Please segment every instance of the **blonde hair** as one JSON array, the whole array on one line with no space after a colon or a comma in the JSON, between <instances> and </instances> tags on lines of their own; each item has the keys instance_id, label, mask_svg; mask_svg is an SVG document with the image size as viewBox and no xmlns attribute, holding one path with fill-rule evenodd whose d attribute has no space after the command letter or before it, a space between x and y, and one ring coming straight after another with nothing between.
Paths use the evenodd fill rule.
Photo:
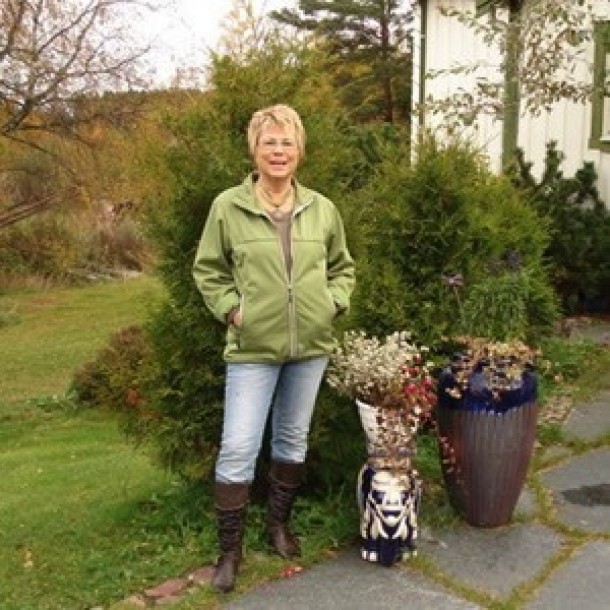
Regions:
<instances>
[{"instance_id":1,"label":"blonde hair","mask_svg":"<svg viewBox=\"0 0 610 610\"><path fill-rule=\"evenodd\" d=\"M256 111L253 115L250 121L247 132L248 145L250 153L254 158L263 128L271 123L279 126L292 127L295 132L296 142L300 157L303 157L305 150L305 132L300 118L297 112L292 108L286 105L278 104Z\"/></svg>"}]
</instances>

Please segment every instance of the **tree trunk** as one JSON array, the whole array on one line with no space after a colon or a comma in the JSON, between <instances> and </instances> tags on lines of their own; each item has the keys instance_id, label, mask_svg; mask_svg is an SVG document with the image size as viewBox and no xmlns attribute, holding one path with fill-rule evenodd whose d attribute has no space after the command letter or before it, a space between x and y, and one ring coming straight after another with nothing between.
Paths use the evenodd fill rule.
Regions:
<instances>
[{"instance_id":1,"label":"tree trunk","mask_svg":"<svg viewBox=\"0 0 610 610\"><path fill-rule=\"evenodd\" d=\"M381 26L381 39L382 67L383 71L382 80L383 93L385 109L385 115L384 120L389 123L393 123L394 117L394 100L393 96L391 74L388 68L390 48L390 40L389 15L385 14L381 18L380 22Z\"/></svg>"},{"instance_id":2,"label":"tree trunk","mask_svg":"<svg viewBox=\"0 0 610 610\"><path fill-rule=\"evenodd\" d=\"M514 158L518 145L518 138L520 107L520 83L519 78L520 44L518 28L518 23L520 19L524 0L513 0L508 3L509 15L507 34L504 74L503 126L502 141L502 170L506 172Z\"/></svg>"}]
</instances>

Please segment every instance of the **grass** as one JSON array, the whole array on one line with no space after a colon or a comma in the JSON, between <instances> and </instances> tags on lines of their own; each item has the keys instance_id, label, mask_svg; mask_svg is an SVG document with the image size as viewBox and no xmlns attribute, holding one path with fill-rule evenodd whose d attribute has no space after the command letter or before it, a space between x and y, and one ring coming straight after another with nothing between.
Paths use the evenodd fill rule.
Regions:
<instances>
[{"instance_id":1,"label":"grass","mask_svg":"<svg viewBox=\"0 0 610 610\"><path fill-rule=\"evenodd\" d=\"M172 491L178 496L177 482L161 470L154 468L143 454L135 452L125 444L112 422L94 413L76 417L54 413L10 423L4 428L0 458L3 472L2 491L0 499L0 528L3 533L3 544L0 550L0 605L4 610L49 609L92 607L109 602L133 590L156 583L159 578L182 571L205 555L194 529L184 535L177 513L172 517L168 514L169 504L176 508L177 499L168 497Z\"/></svg>"},{"instance_id":2,"label":"grass","mask_svg":"<svg viewBox=\"0 0 610 610\"><path fill-rule=\"evenodd\" d=\"M64 393L74 370L92 357L113 332L124 326L140 322L153 303L160 298L161 288L157 281L148 276L136 279L78 288L48 290L41 292L24 291L0 294L0 312L5 312L2 319L8 318L10 322L0 326L0 339L2 343L0 354L0 404L22 402L35 396L55 395Z\"/></svg>"},{"instance_id":3,"label":"grass","mask_svg":"<svg viewBox=\"0 0 610 610\"><path fill-rule=\"evenodd\" d=\"M0 607L4 610L72 609L105 605L211 559L211 546L201 534L201 514L206 510L204 494L186 489L168 473L154 466L144 452L135 452L123 439L112 416L98 412L75 412L64 395L74 369L93 356L115 330L142 321L150 304L161 298L162 290L153 278L140 279L75 289L54 289L43 292L14 292L0 296L0 310L11 312L11 324L0 325L0 370L0 448L0 534Z\"/></svg>"}]
</instances>

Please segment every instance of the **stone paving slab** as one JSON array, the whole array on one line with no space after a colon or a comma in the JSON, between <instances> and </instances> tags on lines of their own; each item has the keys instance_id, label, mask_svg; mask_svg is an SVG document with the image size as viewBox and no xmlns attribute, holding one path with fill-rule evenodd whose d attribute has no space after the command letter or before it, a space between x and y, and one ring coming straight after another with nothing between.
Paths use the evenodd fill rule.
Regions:
<instances>
[{"instance_id":1,"label":"stone paving slab","mask_svg":"<svg viewBox=\"0 0 610 610\"><path fill-rule=\"evenodd\" d=\"M432 546L422 542L421 553L431 558L440 570L463 583L497 597L505 597L516 587L533 578L544 566L561 546L563 537L553 530L538 524L516 524L490 529L476 528L464 525L439 536L440 544Z\"/></svg>"},{"instance_id":2,"label":"stone paving slab","mask_svg":"<svg viewBox=\"0 0 610 610\"><path fill-rule=\"evenodd\" d=\"M572 456L573 451L567 447L563 446L550 446L544 450L543 459L547 464L552 461L558 461Z\"/></svg>"},{"instance_id":3,"label":"stone paving slab","mask_svg":"<svg viewBox=\"0 0 610 610\"><path fill-rule=\"evenodd\" d=\"M539 509L537 503L535 495L531 489L525 484L519 496L513 515L513 516L517 516L523 519L531 519L536 515Z\"/></svg>"},{"instance_id":4,"label":"stone paving slab","mask_svg":"<svg viewBox=\"0 0 610 610\"><path fill-rule=\"evenodd\" d=\"M591 441L597 439L610 432L610 389L601 392L592 400L588 403L574 406L564 425L564 429L567 434L586 441Z\"/></svg>"},{"instance_id":5,"label":"stone paving slab","mask_svg":"<svg viewBox=\"0 0 610 610\"><path fill-rule=\"evenodd\" d=\"M438 610L475 610L481 607L452 595L438 585L410 569L407 561L389 568L363 561L357 548L353 547L343 553L336 559L314 567L288 579L273 582L260 587L224 607L234 610L368 610L375 608L413 610L433 609Z\"/></svg>"},{"instance_id":6,"label":"stone paving slab","mask_svg":"<svg viewBox=\"0 0 610 610\"><path fill-rule=\"evenodd\" d=\"M524 606L524 610L607 610L610 606L610 542L594 542L588 544L577 552L569 562L560 567L538 591L536 597Z\"/></svg>"},{"instance_id":7,"label":"stone paving slab","mask_svg":"<svg viewBox=\"0 0 610 610\"><path fill-rule=\"evenodd\" d=\"M549 470L542 474L543 485L552 491L553 502L557 510L558 518L567 525L591 532L600 533L610 533L610 448L605 447L587 452Z\"/></svg>"}]
</instances>

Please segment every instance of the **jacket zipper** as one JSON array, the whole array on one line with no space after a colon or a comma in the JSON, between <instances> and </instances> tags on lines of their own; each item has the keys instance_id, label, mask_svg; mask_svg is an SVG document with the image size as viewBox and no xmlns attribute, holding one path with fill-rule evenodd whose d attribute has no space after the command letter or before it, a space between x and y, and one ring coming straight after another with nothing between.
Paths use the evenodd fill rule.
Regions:
<instances>
[{"instance_id":1,"label":"jacket zipper","mask_svg":"<svg viewBox=\"0 0 610 610\"><path fill-rule=\"evenodd\" d=\"M292 223L298 214L307 207L307 204L296 207L292 214L290 230L290 252L292 259L291 273L286 272L288 295L288 311L289 333L289 355L294 358L298 356L298 338L297 321L296 304L294 296L294 290L292 280L292 274L294 267L294 253L293 230ZM286 269L285 263L283 268ZM281 251L281 243L280 248Z\"/></svg>"},{"instance_id":2,"label":"jacket zipper","mask_svg":"<svg viewBox=\"0 0 610 610\"><path fill-rule=\"evenodd\" d=\"M267 214L268 221L273 225L277 235L278 252L286 281L288 316L288 326L289 342L288 340L289 357L294 358L298 356L298 349L296 303L294 297L294 291L292 281L292 272L289 274L286 268L286 261L282 246L281 239L277 228ZM309 205L304 203L293 211L292 220L294 220L299 213ZM294 266L294 255L292 225L290 228L290 248Z\"/></svg>"},{"instance_id":3,"label":"jacket zipper","mask_svg":"<svg viewBox=\"0 0 610 610\"><path fill-rule=\"evenodd\" d=\"M274 224L277 236L278 251L286 282L288 317L288 349L290 358L294 358L298 356L298 346L296 305L292 280L292 271L289 275L286 265L286 259L283 250L279 232ZM294 267L294 254L292 226L290 228L290 254L293 260ZM292 217L291 222L301 210L307 206L302 206L294 210Z\"/></svg>"},{"instance_id":4,"label":"jacket zipper","mask_svg":"<svg viewBox=\"0 0 610 610\"><path fill-rule=\"evenodd\" d=\"M289 357L296 357L298 352L296 321L296 311L292 285L290 281L288 285L288 313L289 335Z\"/></svg>"},{"instance_id":5,"label":"jacket zipper","mask_svg":"<svg viewBox=\"0 0 610 610\"><path fill-rule=\"evenodd\" d=\"M298 350L296 319L296 307L294 297L292 279L292 270L289 274L286 265L286 258L282 246L280 235L276 228L278 240L279 252L286 280L288 316L288 345L289 357L293 358L297 356ZM291 220L291 224L289 232L290 240L290 255L293 259L294 266L294 251L292 237L292 223L293 215Z\"/></svg>"}]
</instances>

